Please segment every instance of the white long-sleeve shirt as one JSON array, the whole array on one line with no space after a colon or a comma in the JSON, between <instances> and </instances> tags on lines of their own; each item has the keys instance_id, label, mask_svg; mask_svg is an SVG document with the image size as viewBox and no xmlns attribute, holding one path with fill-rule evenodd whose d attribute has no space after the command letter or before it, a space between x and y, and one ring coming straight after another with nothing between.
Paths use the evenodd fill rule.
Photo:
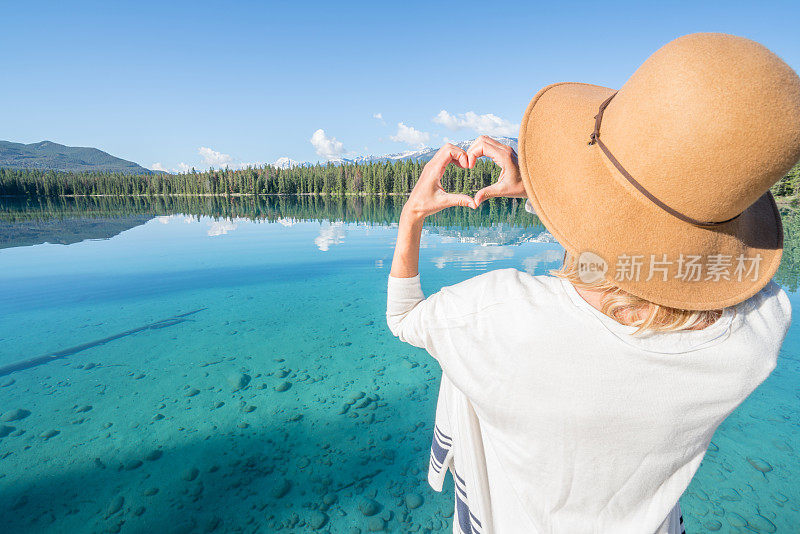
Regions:
<instances>
[{"instance_id":1,"label":"white long-sleeve shirt","mask_svg":"<svg viewBox=\"0 0 800 534\"><path fill-rule=\"evenodd\" d=\"M623 326L586 303L569 282L550 276L532 276L514 269L500 269L477 276L424 298L419 279L389 277L387 313L388 328L403 341L427 350L443 369L428 481L439 492L445 470L453 471L456 487L454 532L566 534L596 533L639 534L680 532L675 505L698 468L716 428L775 368L778 352L792 318L788 297L773 281L748 301L727 309L719 320L703 330L633 336L634 327Z\"/></svg>"}]
</instances>

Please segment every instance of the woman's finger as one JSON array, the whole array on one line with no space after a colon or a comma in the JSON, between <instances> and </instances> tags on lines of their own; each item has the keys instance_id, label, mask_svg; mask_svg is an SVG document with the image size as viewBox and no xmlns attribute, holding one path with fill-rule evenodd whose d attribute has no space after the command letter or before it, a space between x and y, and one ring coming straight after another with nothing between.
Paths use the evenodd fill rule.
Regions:
<instances>
[{"instance_id":1,"label":"woman's finger","mask_svg":"<svg viewBox=\"0 0 800 534\"><path fill-rule=\"evenodd\" d=\"M468 195L462 194L449 193L445 193L442 198L446 208L456 206L467 207L475 209L477 206L474 199Z\"/></svg>"},{"instance_id":2,"label":"woman's finger","mask_svg":"<svg viewBox=\"0 0 800 534\"><path fill-rule=\"evenodd\" d=\"M437 180L441 178L447 165L454 162L463 168L468 168L468 157L466 152L462 149L454 145L448 143L441 147L437 152L425 166L422 175L431 177Z\"/></svg>"},{"instance_id":3,"label":"woman's finger","mask_svg":"<svg viewBox=\"0 0 800 534\"><path fill-rule=\"evenodd\" d=\"M498 182L483 188L475 194L474 199L476 207L480 205L484 200L495 197L504 196L505 188L502 182Z\"/></svg>"},{"instance_id":4,"label":"woman's finger","mask_svg":"<svg viewBox=\"0 0 800 534\"><path fill-rule=\"evenodd\" d=\"M479 136L467 150L469 168L473 168L478 158L484 156L488 157L502 167L511 162L512 158L511 153L514 151L509 147L498 142L486 136Z\"/></svg>"}]
</instances>

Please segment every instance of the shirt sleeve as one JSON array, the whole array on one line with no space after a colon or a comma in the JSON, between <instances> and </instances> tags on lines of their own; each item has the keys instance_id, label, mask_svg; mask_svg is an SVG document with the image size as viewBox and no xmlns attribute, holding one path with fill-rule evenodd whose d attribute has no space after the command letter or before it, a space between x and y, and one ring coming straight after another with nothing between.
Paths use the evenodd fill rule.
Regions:
<instances>
[{"instance_id":1,"label":"shirt sleeve","mask_svg":"<svg viewBox=\"0 0 800 534\"><path fill-rule=\"evenodd\" d=\"M388 284L386 317L390 331L402 341L427 350L438 359L437 354L434 353L442 338L447 337L464 326L464 318L475 313L477 309L477 303L481 295L479 284L475 283L476 278L451 286L446 287L426 298L421 287L420 274L407 279L389 276Z\"/></svg>"},{"instance_id":2,"label":"shirt sleeve","mask_svg":"<svg viewBox=\"0 0 800 534\"><path fill-rule=\"evenodd\" d=\"M468 345L472 335L471 331L476 322L487 276L478 276L454 285L445 287L426 298L421 288L420 279L418 275L411 278L389 277L386 316L390 331L402 341L425 350L438 361L443 370L458 384L465 384L467 375L473 375L474 355L463 349L459 350L460 345Z\"/></svg>"}]
</instances>

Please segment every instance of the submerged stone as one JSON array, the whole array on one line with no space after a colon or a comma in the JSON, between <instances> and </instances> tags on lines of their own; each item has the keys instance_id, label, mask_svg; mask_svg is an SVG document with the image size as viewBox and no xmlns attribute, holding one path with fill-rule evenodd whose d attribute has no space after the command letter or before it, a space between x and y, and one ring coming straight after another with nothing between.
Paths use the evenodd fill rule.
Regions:
<instances>
[{"instance_id":1,"label":"submerged stone","mask_svg":"<svg viewBox=\"0 0 800 534\"><path fill-rule=\"evenodd\" d=\"M328 521L328 517L325 513L318 511L313 511L310 516L307 522L310 527L314 530L317 530L323 527Z\"/></svg>"},{"instance_id":2,"label":"submerged stone","mask_svg":"<svg viewBox=\"0 0 800 534\"><path fill-rule=\"evenodd\" d=\"M228 384L232 386L234 392L244 389L248 386L251 380L251 376L244 373L239 372L228 375L227 380Z\"/></svg>"},{"instance_id":3,"label":"submerged stone","mask_svg":"<svg viewBox=\"0 0 800 534\"><path fill-rule=\"evenodd\" d=\"M765 473L769 472L773 470L773 468L770 463L765 460L761 458L755 457L746 457L748 462L752 467L760 472Z\"/></svg>"},{"instance_id":4,"label":"submerged stone","mask_svg":"<svg viewBox=\"0 0 800 534\"><path fill-rule=\"evenodd\" d=\"M0 417L0 421L7 422L15 421L23 419L29 416L32 413L28 410L24 409L16 409L5 413Z\"/></svg>"},{"instance_id":5,"label":"submerged stone","mask_svg":"<svg viewBox=\"0 0 800 534\"><path fill-rule=\"evenodd\" d=\"M405 500L406 506L410 509L415 509L423 504L423 500L422 496L416 493L410 493L405 496Z\"/></svg>"},{"instance_id":6,"label":"submerged stone","mask_svg":"<svg viewBox=\"0 0 800 534\"><path fill-rule=\"evenodd\" d=\"M359 503L358 507L364 516L373 516L379 512L381 508L380 504L374 500L369 498L365 498Z\"/></svg>"},{"instance_id":7,"label":"submerged stone","mask_svg":"<svg viewBox=\"0 0 800 534\"><path fill-rule=\"evenodd\" d=\"M291 482L287 479L282 479L274 485L270 491L271 496L274 498L279 499L283 497L288 494L291 488Z\"/></svg>"},{"instance_id":8,"label":"submerged stone","mask_svg":"<svg viewBox=\"0 0 800 534\"><path fill-rule=\"evenodd\" d=\"M124 497L120 495L113 499L109 505L106 510L106 517L109 517L114 514L120 511L125 501Z\"/></svg>"},{"instance_id":9,"label":"submerged stone","mask_svg":"<svg viewBox=\"0 0 800 534\"><path fill-rule=\"evenodd\" d=\"M278 392L284 392L291 388L293 384L289 381L284 381L275 386L275 390Z\"/></svg>"}]
</instances>

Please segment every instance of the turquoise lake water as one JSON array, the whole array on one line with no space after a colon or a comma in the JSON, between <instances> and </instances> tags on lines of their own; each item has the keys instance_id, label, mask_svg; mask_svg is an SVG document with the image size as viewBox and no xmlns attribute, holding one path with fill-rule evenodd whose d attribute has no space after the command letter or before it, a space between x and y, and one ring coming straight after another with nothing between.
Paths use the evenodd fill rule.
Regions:
<instances>
[{"instance_id":1,"label":"turquoise lake water","mask_svg":"<svg viewBox=\"0 0 800 534\"><path fill-rule=\"evenodd\" d=\"M76 205L60 210L3 205L0 233L0 367L54 353L60 357L0 376L0 513L3 532L392 532L450 532L453 513L452 482L439 495L427 486L426 473L440 369L428 355L393 338L385 325L385 289L396 232L396 207L288 205L226 211L215 204L188 207ZM681 500L688 532L800 532L800 326L792 325L775 372L718 430L699 472ZM539 275L559 266L563 250L533 218L507 207L489 208L467 220L438 220L425 228L419 265L427 294L490 269L512 267ZM796 288L793 264L781 271L789 290Z\"/></svg>"}]
</instances>

